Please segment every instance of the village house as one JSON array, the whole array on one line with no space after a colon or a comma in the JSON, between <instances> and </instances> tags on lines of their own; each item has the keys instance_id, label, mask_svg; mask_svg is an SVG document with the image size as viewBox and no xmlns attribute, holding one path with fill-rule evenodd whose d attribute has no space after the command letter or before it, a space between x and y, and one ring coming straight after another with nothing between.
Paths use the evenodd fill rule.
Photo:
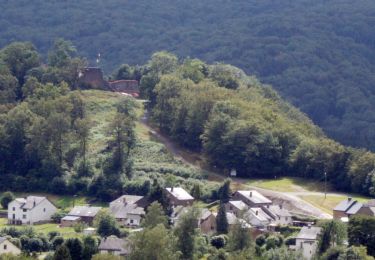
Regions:
<instances>
[{"instance_id":1,"label":"village house","mask_svg":"<svg viewBox=\"0 0 375 260\"><path fill-rule=\"evenodd\" d=\"M258 207L270 205L272 204L272 201L265 197L261 194L258 192L254 190L246 191L240 190L242 191L236 191L232 197L232 200L235 201L241 201L248 205L250 207Z\"/></svg>"},{"instance_id":2,"label":"village house","mask_svg":"<svg viewBox=\"0 0 375 260\"><path fill-rule=\"evenodd\" d=\"M357 211L356 215L362 215L366 216L375 217L375 199L373 199L365 203L363 203L362 207Z\"/></svg>"},{"instance_id":3,"label":"village house","mask_svg":"<svg viewBox=\"0 0 375 260\"><path fill-rule=\"evenodd\" d=\"M100 254L110 254L118 256L128 256L130 253L130 249L129 242L119 238L115 236L110 236L108 237L102 238L98 248Z\"/></svg>"},{"instance_id":4,"label":"village house","mask_svg":"<svg viewBox=\"0 0 375 260\"><path fill-rule=\"evenodd\" d=\"M271 224L272 218L260 207L252 207L246 212L244 216L244 220L248 223L253 227L258 228L256 229L266 230L269 225Z\"/></svg>"},{"instance_id":5,"label":"village house","mask_svg":"<svg viewBox=\"0 0 375 260\"><path fill-rule=\"evenodd\" d=\"M285 209L282 205L269 205L265 207L262 207L263 211L272 218L271 222L275 225L291 225L293 222L292 216L289 212L289 211Z\"/></svg>"},{"instance_id":6,"label":"village house","mask_svg":"<svg viewBox=\"0 0 375 260\"><path fill-rule=\"evenodd\" d=\"M322 229L320 227L304 226L300 231L296 238L295 250L301 250L302 253L305 259L311 259L315 254L318 246L319 236L321 232Z\"/></svg>"},{"instance_id":7,"label":"village house","mask_svg":"<svg viewBox=\"0 0 375 260\"><path fill-rule=\"evenodd\" d=\"M238 217L245 213L249 208L247 204L246 205L243 201L237 200L232 200L225 204L226 213L227 212L233 213L233 214Z\"/></svg>"},{"instance_id":8,"label":"village house","mask_svg":"<svg viewBox=\"0 0 375 260\"><path fill-rule=\"evenodd\" d=\"M3 237L0 237L0 255L5 254L19 255L21 254L21 250L7 239L8 238Z\"/></svg>"},{"instance_id":9,"label":"village house","mask_svg":"<svg viewBox=\"0 0 375 260\"><path fill-rule=\"evenodd\" d=\"M198 221L198 226L202 232L202 233L207 234L215 233L216 231L216 218L214 214L209 210L205 208L201 210Z\"/></svg>"},{"instance_id":10,"label":"village house","mask_svg":"<svg viewBox=\"0 0 375 260\"><path fill-rule=\"evenodd\" d=\"M165 190L167 198L169 199L169 203L173 206L180 206L178 205L185 206L190 206L193 204L194 200L194 199L187 191L180 187L173 187L169 188L166 188Z\"/></svg>"},{"instance_id":11,"label":"village house","mask_svg":"<svg viewBox=\"0 0 375 260\"><path fill-rule=\"evenodd\" d=\"M66 216L62 218L60 223L60 227L71 227L81 222L81 217L77 216L68 216L70 215Z\"/></svg>"},{"instance_id":12,"label":"village house","mask_svg":"<svg viewBox=\"0 0 375 260\"><path fill-rule=\"evenodd\" d=\"M81 221L89 225L92 225L94 219L98 213L102 208L101 207L81 206L75 206L68 214L67 216L70 217L79 217Z\"/></svg>"},{"instance_id":13,"label":"village house","mask_svg":"<svg viewBox=\"0 0 375 260\"><path fill-rule=\"evenodd\" d=\"M46 197L33 196L29 196L25 198L17 198L8 204L8 223L17 225L26 224L31 224L44 223L50 221L53 214L56 213L57 209Z\"/></svg>"},{"instance_id":14,"label":"village house","mask_svg":"<svg viewBox=\"0 0 375 260\"><path fill-rule=\"evenodd\" d=\"M112 215L113 215L120 225L125 226L129 226L136 227L140 225L142 219L145 214L144 208L148 205L146 198L142 196L127 195L123 195L110 203L110 211Z\"/></svg>"},{"instance_id":15,"label":"village house","mask_svg":"<svg viewBox=\"0 0 375 260\"><path fill-rule=\"evenodd\" d=\"M340 202L333 210L333 218L335 219L339 219L339 220L348 218L352 215L355 215L360 209L363 205L363 204L357 201L350 197L348 197L348 198Z\"/></svg>"}]
</instances>

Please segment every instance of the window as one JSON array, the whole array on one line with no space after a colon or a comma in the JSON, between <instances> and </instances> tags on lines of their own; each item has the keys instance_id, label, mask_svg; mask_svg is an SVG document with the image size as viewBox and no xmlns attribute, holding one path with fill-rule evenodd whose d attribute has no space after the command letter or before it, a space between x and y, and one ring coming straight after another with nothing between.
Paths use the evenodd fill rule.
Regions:
<instances>
[{"instance_id":1,"label":"window","mask_svg":"<svg viewBox=\"0 0 375 260\"><path fill-rule=\"evenodd\" d=\"M7 250L7 245L4 245L4 248L3 246L4 250Z\"/></svg>"},{"instance_id":2,"label":"window","mask_svg":"<svg viewBox=\"0 0 375 260\"><path fill-rule=\"evenodd\" d=\"M46 209L44 207L43 212L46 212Z\"/></svg>"},{"instance_id":3,"label":"window","mask_svg":"<svg viewBox=\"0 0 375 260\"><path fill-rule=\"evenodd\" d=\"M133 218L132 220L131 218L130 223L133 224L134 222Z\"/></svg>"},{"instance_id":4,"label":"window","mask_svg":"<svg viewBox=\"0 0 375 260\"><path fill-rule=\"evenodd\" d=\"M288 217L285 217L285 220L288 221Z\"/></svg>"},{"instance_id":5,"label":"window","mask_svg":"<svg viewBox=\"0 0 375 260\"><path fill-rule=\"evenodd\" d=\"M23 209L23 212L27 212L27 210L25 209Z\"/></svg>"},{"instance_id":6,"label":"window","mask_svg":"<svg viewBox=\"0 0 375 260\"><path fill-rule=\"evenodd\" d=\"M13 207L13 211L15 211L15 207Z\"/></svg>"},{"instance_id":7,"label":"window","mask_svg":"<svg viewBox=\"0 0 375 260\"><path fill-rule=\"evenodd\" d=\"M25 214L21 217L24 219L26 219L26 215Z\"/></svg>"}]
</instances>

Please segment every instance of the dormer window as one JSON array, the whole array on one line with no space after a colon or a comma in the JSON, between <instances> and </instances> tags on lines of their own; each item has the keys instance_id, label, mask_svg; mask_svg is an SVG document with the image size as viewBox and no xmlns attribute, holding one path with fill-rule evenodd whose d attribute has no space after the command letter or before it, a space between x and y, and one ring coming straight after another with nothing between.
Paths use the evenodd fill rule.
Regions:
<instances>
[{"instance_id":1,"label":"dormer window","mask_svg":"<svg viewBox=\"0 0 375 260\"><path fill-rule=\"evenodd\" d=\"M27 212L27 209L23 209L23 212Z\"/></svg>"}]
</instances>

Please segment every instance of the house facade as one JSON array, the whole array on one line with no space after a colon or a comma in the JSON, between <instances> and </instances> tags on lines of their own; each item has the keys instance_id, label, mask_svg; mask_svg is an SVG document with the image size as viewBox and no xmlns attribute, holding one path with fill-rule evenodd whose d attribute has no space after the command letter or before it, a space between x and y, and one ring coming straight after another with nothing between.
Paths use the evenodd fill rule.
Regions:
<instances>
[{"instance_id":1,"label":"house facade","mask_svg":"<svg viewBox=\"0 0 375 260\"><path fill-rule=\"evenodd\" d=\"M21 250L7 239L7 238L4 237L0 237L0 255L5 254L10 254L17 255L21 254Z\"/></svg>"},{"instance_id":2,"label":"house facade","mask_svg":"<svg viewBox=\"0 0 375 260\"><path fill-rule=\"evenodd\" d=\"M17 225L26 224L31 224L44 223L50 221L53 214L56 213L57 209L46 197L30 196L24 198L17 198L8 204L8 223Z\"/></svg>"},{"instance_id":3,"label":"house facade","mask_svg":"<svg viewBox=\"0 0 375 260\"><path fill-rule=\"evenodd\" d=\"M68 213L67 217L73 218L74 217L79 217L81 221L89 225L93 225L93 221L96 216L102 208L101 207L83 206L76 206Z\"/></svg>"},{"instance_id":4,"label":"house facade","mask_svg":"<svg viewBox=\"0 0 375 260\"><path fill-rule=\"evenodd\" d=\"M299 233L296 238L296 242L295 249L301 251L305 259L312 259L316 252L318 246L319 236L321 232L322 229L320 227L304 226Z\"/></svg>"},{"instance_id":5,"label":"house facade","mask_svg":"<svg viewBox=\"0 0 375 260\"><path fill-rule=\"evenodd\" d=\"M272 206L267 206L262 208L264 212L272 218L271 222L275 225L292 225L293 221L292 216L289 212L289 211L285 209L282 205L270 205Z\"/></svg>"}]
</instances>

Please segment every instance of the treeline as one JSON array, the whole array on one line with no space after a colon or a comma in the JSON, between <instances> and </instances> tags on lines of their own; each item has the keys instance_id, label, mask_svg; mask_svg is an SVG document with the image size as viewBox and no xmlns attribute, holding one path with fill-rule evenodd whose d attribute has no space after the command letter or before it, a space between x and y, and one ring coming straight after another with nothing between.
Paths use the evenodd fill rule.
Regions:
<instances>
[{"instance_id":1,"label":"treeline","mask_svg":"<svg viewBox=\"0 0 375 260\"><path fill-rule=\"evenodd\" d=\"M59 194L74 194L78 192L97 196L102 199L109 199L108 194L115 196L121 193L125 178L131 179L132 166L130 152L135 144L135 136L134 132L135 122L135 103L130 99L116 105L116 110L109 127L107 135L107 146L104 152L104 160L94 165L92 155L89 156L90 132L93 123L87 118L85 102L80 92L80 86L78 80L78 72L85 64L85 60L76 56L76 52L71 43L63 40L57 40L50 51L47 65L42 65L39 54L31 43L12 43L0 51L0 190L29 191L47 191Z\"/></svg>"},{"instance_id":2,"label":"treeline","mask_svg":"<svg viewBox=\"0 0 375 260\"><path fill-rule=\"evenodd\" d=\"M270 178L285 176L296 176L320 180L324 180L324 172L328 179L337 190L357 192L368 195L374 195L375 179L375 155L364 150L358 150L343 146L329 139L301 113L285 102L269 87L262 85L253 78L247 76L240 70L232 66L221 64L208 65L198 60L187 59L181 62L172 54L161 52L153 55L147 66L148 70L141 80L142 94L149 99L153 120L163 132L185 147L205 154L211 165L227 174L232 169L236 169L239 176Z\"/></svg>"},{"instance_id":3,"label":"treeline","mask_svg":"<svg viewBox=\"0 0 375 260\"><path fill-rule=\"evenodd\" d=\"M63 37L73 41L82 55L88 58L94 65L98 54L102 54L100 64L108 73L121 63L142 64L146 62L151 54L159 50L172 51L182 57L196 57L209 62L217 61L235 65L245 70L248 74L255 75L264 82L273 85L281 94L285 98L304 112L331 137L343 144L375 150L375 134L372 130L375 126L374 82L375 60L374 44L375 38L373 19L375 7L374 0L359 0L354 3L350 0L297 0L293 1L273 0L239 0L235 1L219 0L194 1L190 0L131 0L127 1L117 0L46 1L40 0L28 1L22 0L22 4L14 1L1 1L0 6L2 13L0 20L0 48L15 40L33 42L46 58L50 45L56 37Z\"/></svg>"}]
</instances>

